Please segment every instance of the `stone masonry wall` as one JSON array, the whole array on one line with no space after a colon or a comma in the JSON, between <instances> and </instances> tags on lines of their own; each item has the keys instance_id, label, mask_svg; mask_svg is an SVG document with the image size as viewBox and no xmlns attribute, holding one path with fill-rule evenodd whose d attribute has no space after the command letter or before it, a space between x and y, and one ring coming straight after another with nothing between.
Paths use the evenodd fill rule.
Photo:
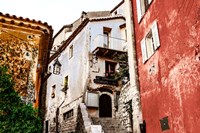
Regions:
<instances>
[{"instance_id":1,"label":"stone masonry wall","mask_svg":"<svg viewBox=\"0 0 200 133\"><path fill-rule=\"evenodd\" d=\"M126 85L125 84L121 90L120 97L118 103L119 101L119 107L118 112L121 123L126 129L126 131L131 132L132 132L132 125L131 121L132 117L131 118L132 114L132 104L133 94L132 96L133 92L133 88L131 88L129 81Z\"/></svg>"},{"instance_id":2,"label":"stone masonry wall","mask_svg":"<svg viewBox=\"0 0 200 133\"><path fill-rule=\"evenodd\" d=\"M22 97L23 100L27 103L33 103L34 99L34 86L35 88L34 81L34 74L33 72L36 62L35 63L38 53L38 48L36 45L32 45L27 41L22 40L21 38L26 37L28 36L24 33L17 33L13 31L5 31L7 32L2 32L0 35L0 66L4 66L8 67L8 71L13 77L14 83L15 81L15 85L14 87L17 92L19 92ZM16 34L16 36L19 36L19 38L11 35Z\"/></svg>"}]
</instances>

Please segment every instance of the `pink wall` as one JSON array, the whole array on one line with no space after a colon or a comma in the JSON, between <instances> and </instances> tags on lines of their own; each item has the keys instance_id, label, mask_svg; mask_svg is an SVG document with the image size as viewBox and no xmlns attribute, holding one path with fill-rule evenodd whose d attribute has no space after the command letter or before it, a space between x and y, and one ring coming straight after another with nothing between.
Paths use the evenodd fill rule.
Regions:
<instances>
[{"instance_id":1,"label":"pink wall","mask_svg":"<svg viewBox=\"0 0 200 133\"><path fill-rule=\"evenodd\" d=\"M200 132L200 0L153 0L150 6L140 23L138 23L136 5L136 0L133 0L133 6L136 43L136 48L138 64L141 95L143 118L146 122L147 133L162 133L160 122L161 118L168 116L170 129L165 131L167 133L196 133ZM151 25L154 20L157 20L160 40L160 47L147 62L143 63L140 42L149 31Z\"/></svg>"}]
</instances>

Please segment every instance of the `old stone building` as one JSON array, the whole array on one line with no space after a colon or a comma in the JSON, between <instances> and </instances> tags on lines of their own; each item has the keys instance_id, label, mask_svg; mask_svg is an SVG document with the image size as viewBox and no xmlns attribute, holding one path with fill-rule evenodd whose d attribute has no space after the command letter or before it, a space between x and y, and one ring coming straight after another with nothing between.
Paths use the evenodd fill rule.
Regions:
<instances>
[{"instance_id":1,"label":"old stone building","mask_svg":"<svg viewBox=\"0 0 200 133\"><path fill-rule=\"evenodd\" d=\"M71 24L63 26L60 30L54 37L52 42L52 28L48 24L26 18L18 17L0 13L0 66L7 66L10 74L12 74L15 82L15 88L20 94L22 99L27 103L32 103L36 107L40 107L45 114L44 121L44 133L54 132L71 133L71 132L86 133L99 133L104 132L121 133L125 132L144 133L159 133L163 132L174 133L195 133L199 132L200 128L198 124L200 121L200 101L199 97L200 81L200 44L200 1L188 0L189 1L167 0L123 0L110 11L88 12L82 12L80 18L75 21ZM128 54L128 61L129 73L128 77L124 77L120 80L115 78L116 73L120 67L120 63L114 59L117 55Z\"/></svg>"},{"instance_id":2,"label":"old stone building","mask_svg":"<svg viewBox=\"0 0 200 133\"><path fill-rule=\"evenodd\" d=\"M17 17L14 15L12 16L8 14L4 14L0 13L0 66L4 66L8 67L9 73L13 75L13 77L15 84L14 89L19 92L22 98L26 103L30 103L37 107L39 106L40 97L39 96L41 84L42 74L45 70L48 56L48 50L51 46L52 41L51 40L53 31L51 27L47 23L43 23L40 21L31 20L27 18Z\"/></svg>"},{"instance_id":3,"label":"old stone building","mask_svg":"<svg viewBox=\"0 0 200 133\"><path fill-rule=\"evenodd\" d=\"M81 17L76 21L70 25L66 25L55 35L54 39L53 50L57 51L51 55L48 68L50 75L46 82L47 91L46 100L46 112L44 125L45 125L44 132L97 132L105 131L116 132L126 132L127 130L131 131L130 119L127 125L127 116L123 127L120 126L118 101L122 85L120 81L114 78L114 74L119 67L119 63L112 59L116 56L127 52L127 33L126 35L125 6L124 1L121 1L112 11L92 12L82 12ZM57 71L54 69L56 62L62 68Z\"/></svg>"}]
</instances>

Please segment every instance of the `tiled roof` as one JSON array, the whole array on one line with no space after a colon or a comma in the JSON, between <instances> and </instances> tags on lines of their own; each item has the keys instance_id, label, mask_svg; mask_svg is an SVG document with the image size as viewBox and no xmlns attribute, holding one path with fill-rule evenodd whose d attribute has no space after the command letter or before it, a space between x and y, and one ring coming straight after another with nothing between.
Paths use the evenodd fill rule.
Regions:
<instances>
[{"instance_id":1,"label":"tiled roof","mask_svg":"<svg viewBox=\"0 0 200 133\"><path fill-rule=\"evenodd\" d=\"M96 11L94 12L82 12L82 14L85 13L87 17L88 18L101 17L103 17L111 15L110 12L111 11Z\"/></svg>"},{"instance_id":2,"label":"tiled roof","mask_svg":"<svg viewBox=\"0 0 200 133\"><path fill-rule=\"evenodd\" d=\"M126 18L121 15L115 15L117 16L113 16L101 17L91 18L88 20L93 21L98 21L105 20L118 19L123 19L126 20L124 19Z\"/></svg>"},{"instance_id":3,"label":"tiled roof","mask_svg":"<svg viewBox=\"0 0 200 133\"><path fill-rule=\"evenodd\" d=\"M81 19L89 18L89 20L94 21L104 20L108 19L112 19L119 18L119 16L111 16L111 15L110 11L101 11L85 12L84 11L81 13L81 17L75 21L71 24L65 25L58 31L54 37L55 39L62 31L63 30L66 28L71 28L73 33L82 22L83 20Z\"/></svg>"},{"instance_id":4,"label":"tiled roof","mask_svg":"<svg viewBox=\"0 0 200 133\"><path fill-rule=\"evenodd\" d=\"M11 24L13 25L25 27L38 30L46 31L48 29L49 34L52 34L53 32L52 26L49 26L46 22L42 23L41 21L37 21L34 19L24 18L20 16L20 17L15 16L17 15L11 15L7 13L8 14L2 14L4 13L0 12L0 22L5 23Z\"/></svg>"}]
</instances>

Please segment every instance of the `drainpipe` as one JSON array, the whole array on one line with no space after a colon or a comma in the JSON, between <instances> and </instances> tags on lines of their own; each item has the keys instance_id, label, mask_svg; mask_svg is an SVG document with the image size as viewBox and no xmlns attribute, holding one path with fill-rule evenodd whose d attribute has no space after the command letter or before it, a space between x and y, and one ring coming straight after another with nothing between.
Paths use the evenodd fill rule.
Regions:
<instances>
[{"instance_id":1,"label":"drainpipe","mask_svg":"<svg viewBox=\"0 0 200 133\"><path fill-rule=\"evenodd\" d=\"M59 120L59 112L60 108L64 102L66 100L64 99L62 103L61 103L59 107L57 107L56 112L56 133L59 133L58 129L59 127L59 123L60 125L58 118Z\"/></svg>"},{"instance_id":2,"label":"drainpipe","mask_svg":"<svg viewBox=\"0 0 200 133\"><path fill-rule=\"evenodd\" d=\"M141 133L140 129L140 125L142 122L142 114L140 97L139 84L138 74L137 65L136 48L135 36L134 27L134 19L132 7L132 0L125 0L125 4L126 8L125 9L127 14L126 15L126 21L127 35L130 35L128 36L127 37L128 57L129 66L130 80L130 85L132 90L133 88L133 94L132 103L132 107L133 113L132 111L133 121L133 133Z\"/></svg>"}]
</instances>

